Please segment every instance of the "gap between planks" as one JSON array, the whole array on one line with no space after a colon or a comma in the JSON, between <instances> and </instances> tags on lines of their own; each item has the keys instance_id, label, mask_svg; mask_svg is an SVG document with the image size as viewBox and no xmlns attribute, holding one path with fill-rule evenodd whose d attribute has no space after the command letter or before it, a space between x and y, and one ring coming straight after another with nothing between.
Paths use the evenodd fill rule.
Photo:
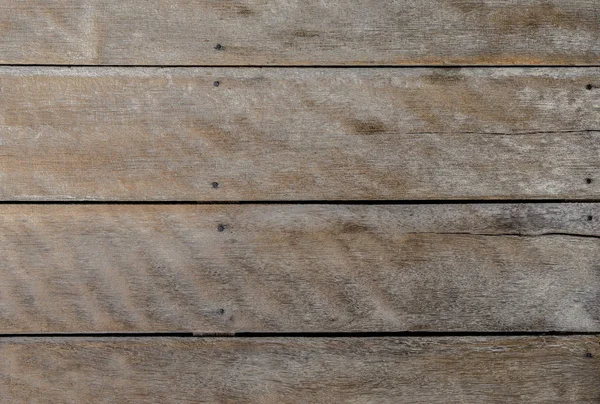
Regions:
<instances>
[{"instance_id":1,"label":"gap between planks","mask_svg":"<svg viewBox=\"0 0 600 404\"><path fill-rule=\"evenodd\" d=\"M503 331L499 332L491 331L460 331L456 332L416 331L375 331L353 332L127 332L97 332L75 333L8 333L0 334L0 339L21 338L128 338L134 337L139 338L233 338L309 338L386 338L391 337L414 338L475 337L533 337L556 336L600 336L600 332L592 332L578 331L576 332L547 330L549 331Z\"/></svg>"},{"instance_id":2,"label":"gap between planks","mask_svg":"<svg viewBox=\"0 0 600 404\"><path fill-rule=\"evenodd\" d=\"M502 68L503 69L518 69L529 68L533 69L542 68L577 68L581 69L600 68L600 64L580 65L565 64L559 65L509 65L487 64L474 65L456 64L438 65L426 64L404 65L251 65L159 65L143 65L139 64L127 65L120 65L116 64L106 65L100 65L94 64L90 65L80 64L6 64L0 63L0 67L30 68L28 67L53 68L123 68L127 69L154 68L199 69L221 68L234 69L256 68L267 69L396 69L400 70L409 69L419 69L423 68L444 70L449 69L483 68L492 69Z\"/></svg>"},{"instance_id":3,"label":"gap between planks","mask_svg":"<svg viewBox=\"0 0 600 404\"><path fill-rule=\"evenodd\" d=\"M460 200L444 199L442 200L327 200L299 200L295 201L275 200L259 201L261 200L225 201L118 201L79 200L67 201L62 200L50 201L0 201L0 205L116 205L141 205L145 206L162 205L340 205L338 206L350 205L354 206L361 205L460 205L493 204L509 205L514 204L552 204L561 203L565 204L576 203L592 204L596 203L600 203L600 199L492 199L474 199Z\"/></svg>"}]
</instances>

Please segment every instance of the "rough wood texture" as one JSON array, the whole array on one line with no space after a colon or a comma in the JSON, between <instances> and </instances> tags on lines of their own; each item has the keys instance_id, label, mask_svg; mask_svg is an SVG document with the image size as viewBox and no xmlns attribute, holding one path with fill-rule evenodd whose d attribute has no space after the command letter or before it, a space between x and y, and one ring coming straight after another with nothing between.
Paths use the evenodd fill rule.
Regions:
<instances>
[{"instance_id":1,"label":"rough wood texture","mask_svg":"<svg viewBox=\"0 0 600 404\"><path fill-rule=\"evenodd\" d=\"M290 200L528 198L600 198L600 88L600 69L299 69L11 68L0 68L0 200Z\"/></svg>"},{"instance_id":2,"label":"rough wood texture","mask_svg":"<svg viewBox=\"0 0 600 404\"><path fill-rule=\"evenodd\" d=\"M597 403L600 397L600 338L580 336L576 337L450 338L378 338L356 339L327 338L303 339L170 339L166 338L88 339L5 339L0 342L0 403L8 403L163 403L167 402L296 403L449 403Z\"/></svg>"},{"instance_id":3,"label":"rough wood texture","mask_svg":"<svg viewBox=\"0 0 600 404\"><path fill-rule=\"evenodd\" d=\"M521 331L600 331L600 239L600 204L546 204L504 205L478 205L338 206L334 205L240 206L40 205L0 206L0 333L197 331L202 332L267 331Z\"/></svg>"},{"instance_id":4,"label":"rough wood texture","mask_svg":"<svg viewBox=\"0 0 600 404\"><path fill-rule=\"evenodd\" d=\"M230 65L405 65L425 64L512 65L516 64L569 65L599 64L600 60L600 43L599 36L600 6L597 0L351 0L240 0L232 1L210 0L199 1L181 0L76 0L62 1L30 0L26 1L0 0L0 63L21 64Z\"/></svg>"}]
</instances>

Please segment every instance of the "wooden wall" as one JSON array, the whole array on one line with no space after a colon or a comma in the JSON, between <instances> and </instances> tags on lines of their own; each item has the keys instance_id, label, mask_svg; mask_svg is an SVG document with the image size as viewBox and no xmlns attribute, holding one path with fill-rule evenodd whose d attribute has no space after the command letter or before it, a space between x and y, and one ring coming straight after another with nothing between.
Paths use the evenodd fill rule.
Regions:
<instances>
[{"instance_id":1,"label":"wooden wall","mask_svg":"<svg viewBox=\"0 0 600 404\"><path fill-rule=\"evenodd\" d=\"M600 2L591 0L0 0L0 403L165 403L169 402L312 403L596 403L600 395Z\"/></svg>"}]
</instances>

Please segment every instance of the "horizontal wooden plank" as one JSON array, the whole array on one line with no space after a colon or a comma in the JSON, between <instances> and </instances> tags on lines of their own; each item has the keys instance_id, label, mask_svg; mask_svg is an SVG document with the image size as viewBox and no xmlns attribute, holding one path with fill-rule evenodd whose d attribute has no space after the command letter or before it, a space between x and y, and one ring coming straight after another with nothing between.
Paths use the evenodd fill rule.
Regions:
<instances>
[{"instance_id":1,"label":"horizontal wooden plank","mask_svg":"<svg viewBox=\"0 0 600 404\"><path fill-rule=\"evenodd\" d=\"M48 3L44 0L0 0L0 63L19 64L194 65L413 65L417 64L504 65L587 65L600 63L600 45L599 36L600 6L596 0L400 0L389 1L367 0L340 0L318 1L271 0L201 1L177 0L162 1L74 0Z\"/></svg>"},{"instance_id":2,"label":"horizontal wooden plank","mask_svg":"<svg viewBox=\"0 0 600 404\"><path fill-rule=\"evenodd\" d=\"M416 338L382 338L352 339L347 338L187 339L160 338L92 339L57 338L53 339L5 339L0 342L0 386L2 403L28 402L43 403L73 402L116 403L213 402L258 403L329 403L333 402L374 403L384 402L405 403L596 403L600 397L600 339L596 336L574 336L570 337Z\"/></svg>"},{"instance_id":3,"label":"horizontal wooden plank","mask_svg":"<svg viewBox=\"0 0 600 404\"><path fill-rule=\"evenodd\" d=\"M0 67L0 200L274 200L459 199L600 198L600 127L599 68L568 69L240 69L14 68Z\"/></svg>"},{"instance_id":4,"label":"horizontal wooden plank","mask_svg":"<svg viewBox=\"0 0 600 404\"><path fill-rule=\"evenodd\" d=\"M363 206L359 205L198 205L0 205L0 333L120 332L196 331L200 332L445 331L600 331L600 271L600 204L504 204L464 205Z\"/></svg>"}]
</instances>

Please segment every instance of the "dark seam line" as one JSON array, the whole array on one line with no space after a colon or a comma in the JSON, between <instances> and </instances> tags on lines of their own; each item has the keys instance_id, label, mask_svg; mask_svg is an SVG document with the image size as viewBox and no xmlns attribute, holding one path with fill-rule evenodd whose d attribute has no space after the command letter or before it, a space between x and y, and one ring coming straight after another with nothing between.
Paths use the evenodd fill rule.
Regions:
<instances>
[{"instance_id":1,"label":"dark seam line","mask_svg":"<svg viewBox=\"0 0 600 404\"><path fill-rule=\"evenodd\" d=\"M568 134L596 133L600 132L600 129L580 129L578 130L554 130L540 131L542 130L534 131L512 132L477 132L473 131L469 132L461 131L463 132L454 132L450 131L446 132L408 132L402 133L399 135L410 136L428 136L432 135L437 136L469 135L486 136L516 136L539 135ZM390 132L390 134L395 134L395 132Z\"/></svg>"},{"instance_id":2,"label":"dark seam line","mask_svg":"<svg viewBox=\"0 0 600 404\"><path fill-rule=\"evenodd\" d=\"M400 69L410 69L427 68L436 69L459 68L487 68L491 69L504 68L596 68L600 67L600 65L474 65L447 64L441 65L429 65L425 64L405 65L341 65L337 64L323 65L262 65L258 64L238 65L155 65L146 64L136 65L125 64L121 65L115 64L98 65L92 64L88 65L82 64L0 64L0 66L11 67L35 67L94 68L197 68L275 68L279 69L283 68L290 69L296 68L303 69L338 69L342 68L355 69L375 69L379 68Z\"/></svg>"},{"instance_id":3,"label":"dark seam line","mask_svg":"<svg viewBox=\"0 0 600 404\"><path fill-rule=\"evenodd\" d=\"M0 205L455 205L478 204L545 204L568 203L600 203L600 199L591 198L590 199L476 199L416 200L302 200L296 201L292 200L238 201L126 201L88 201L84 200L66 201L0 201Z\"/></svg>"},{"instance_id":4,"label":"dark seam line","mask_svg":"<svg viewBox=\"0 0 600 404\"><path fill-rule=\"evenodd\" d=\"M560 232L534 233L529 234L525 233L487 233L465 232L409 232L403 234L416 235L439 235L462 236L494 237L514 237L531 238L559 236L563 236L585 238L600 239L600 235L576 233Z\"/></svg>"},{"instance_id":5,"label":"dark seam line","mask_svg":"<svg viewBox=\"0 0 600 404\"><path fill-rule=\"evenodd\" d=\"M365 338L398 337L492 337L561 336L596 335L600 336L600 332L552 331L500 331L496 332L460 331L439 332L415 331L384 331L380 332L231 332L185 332L125 333L24 333L0 334L0 339L5 338L130 338L134 337L153 338L162 338L166 337L175 338L293 338Z\"/></svg>"},{"instance_id":6,"label":"dark seam line","mask_svg":"<svg viewBox=\"0 0 600 404\"><path fill-rule=\"evenodd\" d=\"M276 333L262 332L242 332L234 333L232 337L255 338L280 337L311 338L354 338L377 337L459 337L463 336L467 337L488 336L543 336L547 335L552 336L589 335L600 335L600 333L594 332L539 331L515 331L501 332L453 331L446 332L424 331L384 331L382 332L280 332Z\"/></svg>"}]
</instances>

